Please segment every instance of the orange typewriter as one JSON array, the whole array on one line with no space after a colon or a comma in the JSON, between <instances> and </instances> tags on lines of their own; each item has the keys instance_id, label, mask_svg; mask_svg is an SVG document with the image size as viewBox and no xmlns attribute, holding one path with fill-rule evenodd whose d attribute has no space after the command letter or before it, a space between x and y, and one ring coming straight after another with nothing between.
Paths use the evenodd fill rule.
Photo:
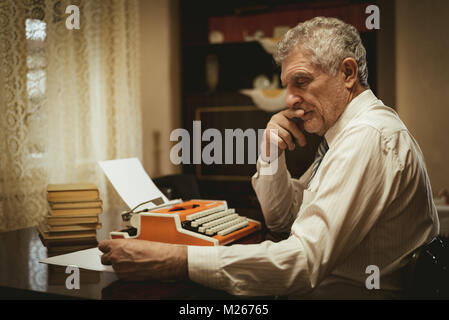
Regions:
<instances>
[{"instance_id":1,"label":"orange typewriter","mask_svg":"<svg viewBox=\"0 0 449 320\"><path fill-rule=\"evenodd\" d=\"M163 204L162 198L157 198L141 204L129 211L122 213L122 218L128 228L118 231L110 232L111 239L124 238L130 238L177 244L195 245L208 246L229 244L250 234L255 232L260 229L260 222L241 216L233 209L228 207L226 201L216 200L193 200L175 203ZM153 202L157 207L135 211L136 208L148 202Z\"/></svg>"}]
</instances>

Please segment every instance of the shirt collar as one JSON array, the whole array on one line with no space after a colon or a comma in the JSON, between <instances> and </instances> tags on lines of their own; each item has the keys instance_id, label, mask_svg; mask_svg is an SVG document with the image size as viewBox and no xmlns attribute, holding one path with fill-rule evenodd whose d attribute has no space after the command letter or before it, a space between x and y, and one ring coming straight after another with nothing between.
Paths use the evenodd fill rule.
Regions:
<instances>
[{"instance_id":1,"label":"shirt collar","mask_svg":"<svg viewBox=\"0 0 449 320\"><path fill-rule=\"evenodd\" d=\"M346 126L349 122L361 112L373 106L382 106L384 105L382 101L378 99L370 89L367 89L354 98L352 99L338 119L332 127L328 129L324 136L329 146L332 147L333 142L335 138Z\"/></svg>"}]
</instances>

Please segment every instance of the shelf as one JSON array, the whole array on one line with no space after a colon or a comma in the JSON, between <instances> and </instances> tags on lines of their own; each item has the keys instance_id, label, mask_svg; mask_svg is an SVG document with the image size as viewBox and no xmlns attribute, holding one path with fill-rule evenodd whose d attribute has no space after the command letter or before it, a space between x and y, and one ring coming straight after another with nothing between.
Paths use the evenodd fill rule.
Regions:
<instances>
[{"instance_id":1,"label":"shelf","mask_svg":"<svg viewBox=\"0 0 449 320\"><path fill-rule=\"evenodd\" d=\"M204 92L189 92L185 94L184 99L186 105L191 106L195 108L201 107L222 106L245 106L254 105L250 97L247 96L236 91L215 91L210 93Z\"/></svg>"},{"instance_id":2,"label":"shelf","mask_svg":"<svg viewBox=\"0 0 449 320\"><path fill-rule=\"evenodd\" d=\"M208 87L206 81L206 57L209 55L215 55L218 62L218 73L219 80L216 91L237 91L242 88L253 88L253 79L262 74L271 79L274 74L280 74L280 69L275 63L272 56L266 52L258 42L252 41L253 42L229 43L206 45L186 46L183 51L183 88L184 92L208 92Z\"/></svg>"},{"instance_id":3,"label":"shelf","mask_svg":"<svg viewBox=\"0 0 449 320\"><path fill-rule=\"evenodd\" d=\"M196 43L184 44L184 49L200 49L213 51L218 50L222 50L222 48L229 47L236 49L240 47L244 47L259 46L264 49L267 54L273 55L275 51L277 41L273 38L266 37L257 40L234 42L210 43Z\"/></svg>"}]
</instances>

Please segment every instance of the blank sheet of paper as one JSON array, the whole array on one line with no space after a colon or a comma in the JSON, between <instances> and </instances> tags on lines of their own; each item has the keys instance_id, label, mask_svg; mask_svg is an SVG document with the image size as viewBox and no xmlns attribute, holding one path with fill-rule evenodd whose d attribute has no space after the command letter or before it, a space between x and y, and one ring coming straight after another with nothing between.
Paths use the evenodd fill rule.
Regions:
<instances>
[{"instance_id":1,"label":"blank sheet of paper","mask_svg":"<svg viewBox=\"0 0 449 320\"><path fill-rule=\"evenodd\" d=\"M139 160L136 158L129 158L127 159L122 159L98 162L99 164L110 181L123 200L129 207L131 209L143 202L160 197L166 202L168 201L164 194L159 190L145 171ZM139 209L150 208L156 207L152 202L139 207Z\"/></svg>"},{"instance_id":2,"label":"blank sheet of paper","mask_svg":"<svg viewBox=\"0 0 449 320\"><path fill-rule=\"evenodd\" d=\"M98 271L114 272L112 266L106 266L101 263L101 256L103 253L96 247L94 248L88 249L75 252L52 257L39 260L41 263L58 265L61 266L75 266L79 268L84 269Z\"/></svg>"}]
</instances>

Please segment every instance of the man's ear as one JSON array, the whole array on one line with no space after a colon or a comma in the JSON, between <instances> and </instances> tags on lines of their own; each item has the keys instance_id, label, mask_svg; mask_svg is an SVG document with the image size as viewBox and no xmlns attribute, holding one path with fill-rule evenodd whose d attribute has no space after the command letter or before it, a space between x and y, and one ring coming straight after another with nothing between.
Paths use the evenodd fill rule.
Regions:
<instances>
[{"instance_id":1,"label":"man's ear","mask_svg":"<svg viewBox=\"0 0 449 320\"><path fill-rule=\"evenodd\" d=\"M352 58L345 58L341 64L340 69L343 75L345 84L345 87L349 89L353 88L358 78L358 66L356 61Z\"/></svg>"}]
</instances>

